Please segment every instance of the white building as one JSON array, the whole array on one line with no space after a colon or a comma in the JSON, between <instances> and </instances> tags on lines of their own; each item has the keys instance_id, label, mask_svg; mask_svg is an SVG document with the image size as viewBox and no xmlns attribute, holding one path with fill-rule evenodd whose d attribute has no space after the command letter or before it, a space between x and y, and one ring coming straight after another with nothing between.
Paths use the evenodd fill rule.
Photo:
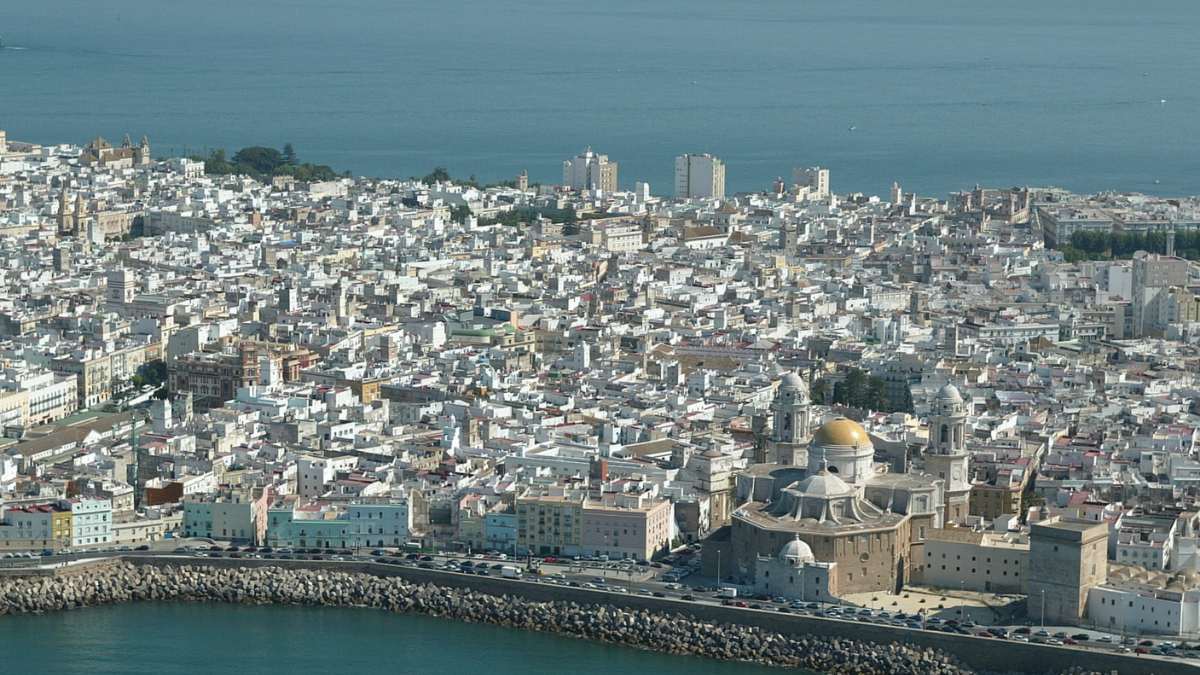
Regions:
<instances>
[{"instance_id":1,"label":"white building","mask_svg":"<svg viewBox=\"0 0 1200 675\"><path fill-rule=\"evenodd\" d=\"M563 185L575 190L598 190L604 192L616 192L618 184L618 163L609 160L607 155L595 154L589 146L582 154L563 162Z\"/></svg>"},{"instance_id":2,"label":"white building","mask_svg":"<svg viewBox=\"0 0 1200 675\"><path fill-rule=\"evenodd\" d=\"M808 544L797 538L782 547L778 555L773 557L759 556L756 561L754 571L754 590L759 593L812 602L833 602L837 598L836 583L837 562L817 562Z\"/></svg>"},{"instance_id":3,"label":"white building","mask_svg":"<svg viewBox=\"0 0 1200 675\"><path fill-rule=\"evenodd\" d=\"M137 283L133 272L127 269L122 268L114 270L110 270L106 275L107 282L106 299L109 303L123 305L132 302L137 292Z\"/></svg>"},{"instance_id":4,"label":"white building","mask_svg":"<svg viewBox=\"0 0 1200 675\"><path fill-rule=\"evenodd\" d=\"M1110 580L1108 584L1091 588L1088 595L1088 617L1091 624L1099 628L1122 633L1172 635L1195 634L1200 628L1200 590L1177 588L1156 588L1131 582L1115 583Z\"/></svg>"},{"instance_id":5,"label":"white building","mask_svg":"<svg viewBox=\"0 0 1200 675\"><path fill-rule=\"evenodd\" d=\"M105 499L77 498L71 500L72 524L72 547L110 544L112 540L111 528L112 524L112 500Z\"/></svg>"},{"instance_id":6,"label":"white building","mask_svg":"<svg viewBox=\"0 0 1200 675\"><path fill-rule=\"evenodd\" d=\"M830 173L828 169L817 167L798 167L793 169L793 182L798 191L805 191L810 198L821 199L829 197L830 193Z\"/></svg>"},{"instance_id":7,"label":"white building","mask_svg":"<svg viewBox=\"0 0 1200 675\"><path fill-rule=\"evenodd\" d=\"M685 154L675 158L675 195L680 198L725 198L725 166L721 160L709 154Z\"/></svg>"},{"instance_id":8,"label":"white building","mask_svg":"<svg viewBox=\"0 0 1200 675\"><path fill-rule=\"evenodd\" d=\"M312 498L321 496L326 490L325 485L332 481L338 471L350 471L357 466L358 459L352 456L331 458L319 458L306 456L300 458L297 463L297 492L300 496Z\"/></svg>"}]
</instances>

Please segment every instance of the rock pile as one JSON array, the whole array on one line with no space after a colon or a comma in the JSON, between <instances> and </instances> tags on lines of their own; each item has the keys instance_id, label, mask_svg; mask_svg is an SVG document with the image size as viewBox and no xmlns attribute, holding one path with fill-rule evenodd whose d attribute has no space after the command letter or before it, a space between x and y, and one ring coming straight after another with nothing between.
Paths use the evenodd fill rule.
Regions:
<instances>
[{"instance_id":1,"label":"rock pile","mask_svg":"<svg viewBox=\"0 0 1200 675\"><path fill-rule=\"evenodd\" d=\"M752 626L706 623L682 615L562 601L538 602L518 597L490 595L474 591L359 573L270 567L218 568L199 566L139 566L123 563L82 576L0 579L0 614L35 613L141 600L168 601L216 601L253 604L285 604L368 607L542 631L663 652L838 673L949 675L970 672L948 655L933 649L901 644L879 644L853 640L784 635Z\"/></svg>"}]
</instances>

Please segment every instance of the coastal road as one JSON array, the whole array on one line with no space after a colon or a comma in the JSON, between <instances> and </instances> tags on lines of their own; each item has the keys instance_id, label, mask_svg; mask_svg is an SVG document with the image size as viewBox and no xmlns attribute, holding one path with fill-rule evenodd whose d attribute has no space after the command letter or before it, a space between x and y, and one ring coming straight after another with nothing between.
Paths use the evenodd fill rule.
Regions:
<instances>
[{"instance_id":1,"label":"coastal road","mask_svg":"<svg viewBox=\"0 0 1200 675\"><path fill-rule=\"evenodd\" d=\"M1162 641L1154 637L1147 638L1150 644L1122 643L1120 637L1077 627L1048 627L1039 635L1040 627L1005 626L1007 637L983 636L986 626L948 626L941 621L918 624L898 618L888 613L855 607L779 602L746 598L726 599L717 597L710 587L687 586L685 582L668 582L659 578L671 569L632 565L627 569L614 569L601 563L564 562L560 564L541 563L541 574L522 574L522 578L505 580L544 586L555 585L596 593L598 603L610 594L639 595L673 601L718 606L753 613L781 613L801 615L825 620L885 625L900 631L939 631L976 636L982 639L1044 642L1059 648L1075 649L1085 653L1093 650L1126 653L1139 648L1154 652L1150 657L1167 658L1190 664L1200 664L1200 650L1182 650L1164 646ZM234 551L205 540L168 540L142 550L120 550L80 551L19 562L45 569L75 564L88 560L143 557L176 560L181 564L221 559L240 560L255 564L301 565L306 562L321 562L324 566L374 564L416 569L450 578L472 576L501 576L501 567L510 566L526 569L526 561L454 554L414 554L416 559L406 559L403 553L381 556L330 553ZM1077 644L1056 644L1082 634L1089 636L1087 640L1073 639ZM6 559L4 567L12 567L14 560ZM1028 630L1028 635L1019 635L1018 630ZM472 563L468 570L462 563Z\"/></svg>"}]
</instances>

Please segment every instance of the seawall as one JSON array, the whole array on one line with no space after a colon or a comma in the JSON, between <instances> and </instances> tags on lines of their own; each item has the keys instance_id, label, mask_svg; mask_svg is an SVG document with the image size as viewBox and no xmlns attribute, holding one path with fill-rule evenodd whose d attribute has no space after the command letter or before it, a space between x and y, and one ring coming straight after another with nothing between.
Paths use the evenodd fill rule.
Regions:
<instances>
[{"instance_id":1,"label":"seawall","mask_svg":"<svg viewBox=\"0 0 1200 675\"><path fill-rule=\"evenodd\" d=\"M261 603L360 605L561 633L655 650L832 672L879 673L957 673L995 671L1000 663L1006 672L1042 673L1089 672L1141 675L1199 672L1193 665L1157 659L912 630L884 626L608 592L373 563L295 562L217 559L177 560L145 555L128 563L97 568L94 574L0 580L0 614L61 609L134 600L198 600Z\"/></svg>"}]
</instances>

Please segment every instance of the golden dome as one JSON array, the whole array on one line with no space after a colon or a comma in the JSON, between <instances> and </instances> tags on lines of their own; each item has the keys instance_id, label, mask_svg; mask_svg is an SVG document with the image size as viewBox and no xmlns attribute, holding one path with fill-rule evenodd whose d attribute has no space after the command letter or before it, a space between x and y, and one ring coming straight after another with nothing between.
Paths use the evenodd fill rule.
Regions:
<instances>
[{"instance_id":1,"label":"golden dome","mask_svg":"<svg viewBox=\"0 0 1200 675\"><path fill-rule=\"evenodd\" d=\"M812 441L814 445L825 446L843 446L858 447L871 444L868 434L861 425L854 421L846 418L837 418L822 425L815 434Z\"/></svg>"}]
</instances>

